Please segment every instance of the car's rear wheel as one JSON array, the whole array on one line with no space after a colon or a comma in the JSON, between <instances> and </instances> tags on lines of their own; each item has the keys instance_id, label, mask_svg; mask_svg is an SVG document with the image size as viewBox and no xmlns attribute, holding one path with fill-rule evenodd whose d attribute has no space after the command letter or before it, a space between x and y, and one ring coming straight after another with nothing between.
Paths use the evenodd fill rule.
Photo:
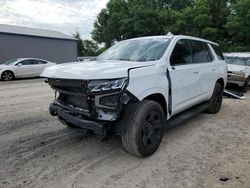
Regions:
<instances>
[{"instance_id":1,"label":"car's rear wheel","mask_svg":"<svg viewBox=\"0 0 250 188\"><path fill-rule=\"evenodd\" d=\"M140 157L146 157L152 155L156 151L160 144L163 136L165 119L164 118L164 113L160 105L153 101L146 100L139 103L134 110L134 113L128 119L128 128L125 135L122 135L122 143L126 151L133 155Z\"/></svg>"},{"instance_id":2,"label":"car's rear wheel","mask_svg":"<svg viewBox=\"0 0 250 188\"><path fill-rule=\"evenodd\" d=\"M1 79L5 81L9 81L14 79L14 73L10 71L4 71L1 76Z\"/></svg>"},{"instance_id":3,"label":"car's rear wheel","mask_svg":"<svg viewBox=\"0 0 250 188\"><path fill-rule=\"evenodd\" d=\"M209 107L206 111L207 113L214 114L219 112L221 107L223 96L223 88L221 84L220 83L216 83L214 89L213 94L209 101Z\"/></svg>"},{"instance_id":4,"label":"car's rear wheel","mask_svg":"<svg viewBox=\"0 0 250 188\"><path fill-rule=\"evenodd\" d=\"M249 87L250 77L248 77L245 82L243 88L242 87L243 92L247 93L248 87Z\"/></svg>"}]
</instances>

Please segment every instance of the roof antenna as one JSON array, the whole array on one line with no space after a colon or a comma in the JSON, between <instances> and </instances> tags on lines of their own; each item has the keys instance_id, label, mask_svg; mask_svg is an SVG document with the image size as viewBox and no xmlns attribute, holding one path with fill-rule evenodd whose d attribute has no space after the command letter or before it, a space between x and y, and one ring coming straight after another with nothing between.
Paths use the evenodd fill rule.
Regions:
<instances>
[{"instance_id":1,"label":"roof antenna","mask_svg":"<svg viewBox=\"0 0 250 188\"><path fill-rule=\"evenodd\" d=\"M166 36L170 38L172 38L174 35L170 32L168 32Z\"/></svg>"}]
</instances>

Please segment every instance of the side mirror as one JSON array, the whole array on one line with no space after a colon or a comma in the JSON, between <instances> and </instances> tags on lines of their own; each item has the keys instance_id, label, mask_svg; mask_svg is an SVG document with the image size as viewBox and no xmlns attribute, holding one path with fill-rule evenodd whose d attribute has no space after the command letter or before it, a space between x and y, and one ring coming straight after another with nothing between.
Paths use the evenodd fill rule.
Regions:
<instances>
[{"instance_id":1,"label":"side mirror","mask_svg":"<svg viewBox=\"0 0 250 188\"><path fill-rule=\"evenodd\" d=\"M22 66L22 63L18 63L17 66L20 67Z\"/></svg>"}]
</instances>

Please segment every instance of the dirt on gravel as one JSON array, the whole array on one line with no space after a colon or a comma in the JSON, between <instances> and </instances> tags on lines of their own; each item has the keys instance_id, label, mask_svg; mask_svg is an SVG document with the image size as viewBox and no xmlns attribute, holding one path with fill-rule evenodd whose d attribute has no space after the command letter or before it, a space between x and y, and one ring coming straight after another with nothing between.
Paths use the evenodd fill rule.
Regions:
<instances>
[{"instance_id":1,"label":"dirt on gravel","mask_svg":"<svg viewBox=\"0 0 250 188\"><path fill-rule=\"evenodd\" d=\"M164 188L169 187L207 187L226 187L239 188L250 187L250 90L246 96L247 100L224 99L221 111L217 114L213 115L202 113L185 123L166 132L161 145L156 153L150 157L144 159L140 159L130 155L123 150L119 137L115 137L103 142L99 136L87 136L84 131L65 128L56 118L49 115L48 108L49 104L53 99L54 93L43 79L30 79L8 82L0 82L0 187L70 187L74 188L81 187L160 187Z\"/></svg>"}]
</instances>

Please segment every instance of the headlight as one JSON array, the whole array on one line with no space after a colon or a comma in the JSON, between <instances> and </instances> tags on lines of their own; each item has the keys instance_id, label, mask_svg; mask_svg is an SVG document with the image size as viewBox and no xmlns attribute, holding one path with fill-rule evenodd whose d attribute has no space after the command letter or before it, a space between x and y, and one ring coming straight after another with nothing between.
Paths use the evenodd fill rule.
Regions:
<instances>
[{"instance_id":1,"label":"headlight","mask_svg":"<svg viewBox=\"0 0 250 188\"><path fill-rule=\"evenodd\" d=\"M241 76L245 76L245 72L241 71L234 71L231 73L237 75Z\"/></svg>"},{"instance_id":2,"label":"headlight","mask_svg":"<svg viewBox=\"0 0 250 188\"><path fill-rule=\"evenodd\" d=\"M105 80L93 80L89 82L88 87L88 91L91 92L99 92L103 91L116 90L123 89L125 86L127 82L127 78L123 78L119 79Z\"/></svg>"},{"instance_id":3,"label":"headlight","mask_svg":"<svg viewBox=\"0 0 250 188\"><path fill-rule=\"evenodd\" d=\"M245 79L245 73L242 71L231 71L233 72L229 74L228 77L229 80L239 81L243 81L244 83Z\"/></svg>"}]
</instances>

